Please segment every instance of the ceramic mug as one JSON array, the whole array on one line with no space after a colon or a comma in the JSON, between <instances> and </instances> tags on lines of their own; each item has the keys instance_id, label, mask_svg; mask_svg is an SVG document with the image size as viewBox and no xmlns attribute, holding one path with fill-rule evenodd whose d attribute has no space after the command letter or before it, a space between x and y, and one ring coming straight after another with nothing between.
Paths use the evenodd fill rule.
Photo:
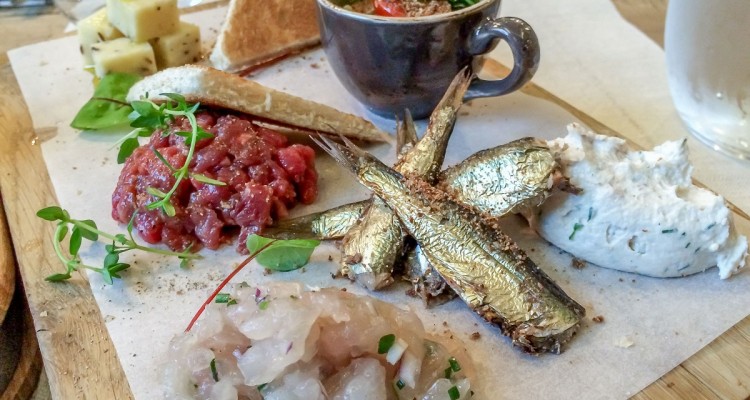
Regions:
<instances>
[{"instance_id":1,"label":"ceramic mug","mask_svg":"<svg viewBox=\"0 0 750 400\"><path fill-rule=\"evenodd\" d=\"M406 108L417 118L428 116L439 101L455 75L463 68L470 65L475 58L493 49L498 40L506 40L514 56L514 67L505 79L491 81L475 78L464 100L503 95L518 89L532 77L538 66L540 55L538 40L532 28L521 19L510 17L496 18L502 0L484 0L470 7L444 14L407 18L384 17L359 13L338 6L335 2L340 0L317 0L321 39L329 62L336 75L348 91L374 113L391 118L402 114Z\"/></svg>"}]
</instances>

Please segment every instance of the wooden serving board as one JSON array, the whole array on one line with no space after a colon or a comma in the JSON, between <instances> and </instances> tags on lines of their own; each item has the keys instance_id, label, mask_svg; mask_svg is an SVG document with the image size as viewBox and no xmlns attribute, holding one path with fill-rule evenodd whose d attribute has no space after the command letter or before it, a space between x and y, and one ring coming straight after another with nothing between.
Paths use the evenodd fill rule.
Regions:
<instances>
[{"instance_id":1,"label":"wooden serving board","mask_svg":"<svg viewBox=\"0 0 750 400\"><path fill-rule=\"evenodd\" d=\"M83 398L125 399L133 397L87 281L79 273L67 285L51 285L43 281L44 277L58 270L58 262L50 248L54 226L35 217L35 211L56 201L39 146L35 145L31 121L10 66L6 64L0 66L0 156L0 190L20 271L25 287L53 397L58 399ZM750 333L750 317L745 319L695 355L637 395L637 399L748 398L750 392ZM546 99L562 107L593 128L604 133L615 133L602 124L537 86L529 85L523 90L528 94ZM52 314L40 310L56 310Z\"/></svg>"}]
</instances>

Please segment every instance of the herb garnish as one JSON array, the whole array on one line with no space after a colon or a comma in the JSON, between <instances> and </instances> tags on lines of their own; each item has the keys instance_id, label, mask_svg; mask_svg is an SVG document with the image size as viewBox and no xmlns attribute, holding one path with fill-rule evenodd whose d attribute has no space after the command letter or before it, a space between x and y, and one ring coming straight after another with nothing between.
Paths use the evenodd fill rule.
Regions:
<instances>
[{"instance_id":1,"label":"herb garnish","mask_svg":"<svg viewBox=\"0 0 750 400\"><path fill-rule=\"evenodd\" d=\"M218 372L216 366L216 362L215 358L211 360L210 364L210 368L212 375L213 378L215 382L218 382L219 380Z\"/></svg>"},{"instance_id":2,"label":"herb garnish","mask_svg":"<svg viewBox=\"0 0 750 400\"><path fill-rule=\"evenodd\" d=\"M458 10L469 7L477 3L478 0L447 0L450 4L453 11Z\"/></svg>"},{"instance_id":3,"label":"herb garnish","mask_svg":"<svg viewBox=\"0 0 750 400\"><path fill-rule=\"evenodd\" d=\"M87 269L102 274L105 283L112 284L114 278L122 278L118 273L128 268L130 264L119 262L119 255L125 252L135 250L178 257L184 263L191 259L198 259L199 255L190 253L188 248L182 252L176 252L148 247L138 244L132 234L133 222L132 217L127 229L127 235L123 234L113 235L99 230L93 220L79 220L71 218L67 211L57 206L50 206L37 211L37 216L48 221L58 221L53 243L56 255L66 267L66 272L50 275L44 279L53 282L60 282L71 278L71 273L80 269ZM94 242L104 238L111 243L105 246L107 253L104 259L102 267L96 267L83 264L79 253L83 238ZM64 252L62 244L69 231L70 237L68 243L68 255Z\"/></svg>"},{"instance_id":4,"label":"herb garnish","mask_svg":"<svg viewBox=\"0 0 750 400\"><path fill-rule=\"evenodd\" d=\"M400 390L404 388L405 387L405 383L400 379L396 382L396 387Z\"/></svg>"},{"instance_id":5,"label":"herb garnish","mask_svg":"<svg viewBox=\"0 0 750 400\"><path fill-rule=\"evenodd\" d=\"M461 370L461 367L459 363L455 357L450 357L448 361L451 369L453 372L457 372Z\"/></svg>"},{"instance_id":6,"label":"herb garnish","mask_svg":"<svg viewBox=\"0 0 750 400\"><path fill-rule=\"evenodd\" d=\"M237 304L237 301L231 297L232 296L228 293L220 293L216 295L215 299L215 303L226 304L228 306L232 305Z\"/></svg>"},{"instance_id":7,"label":"herb garnish","mask_svg":"<svg viewBox=\"0 0 750 400\"><path fill-rule=\"evenodd\" d=\"M149 210L160 209L169 217L175 216L175 210L170 200L182 181L188 177L207 184L222 186L226 184L201 174L190 173L189 168L198 141L205 138L210 138L214 136L198 125L195 114L201 103L188 105L184 97L178 94L170 93L161 93L170 100L158 105L150 100L140 100L131 102L134 118L130 125L137 129L127 135L122 143L118 158L130 156L123 148L131 152L137 148L138 138L145 132L151 133L158 129L163 129L162 135L169 135L168 124L178 117L186 117L191 127L191 132L172 132L178 136L184 137L188 150L184 164L178 168L172 165L155 148L153 150L158 159L170 169L176 181L167 193L152 187L148 188L147 192L158 199L145 207Z\"/></svg>"},{"instance_id":8,"label":"herb garnish","mask_svg":"<svg viewBox=\"0 0 750 400\"><path fill-rule=\"evenodd\" d=\"M458 400L460 397L460 393L457 387L458 386L452 386L448 391L449 396L451 400Z\"/></svg>"},{"instance_id":9,"label":"herb garnish","mask_svg":"<svg viewBox=\"0 0 750 400\"><path fill-rule=\"evenodd\" d=\"M320 244L320 240L303 240L299 239L291 240L275 240L256 235L251 235L247 237L246 245L249 252L253 253L262 247L268 245L265 251L257 255L257 260L259 264L272 270L282 272L295 270L307 264L314 249Z\"/></svg>"},{"instance_id":10,"label":"herb garnish","mask_svg":"<svg viewBox=\"0 0 750 400\"><path fill-rule=\"evenodd\" d=\"M584 227L584 225L579 223L575 223L573 227L573 230L569 237L569 240L573 240L574 237L577 231L578 231Z\"/></svg>"},{"instance_id":11,"label":"herb garnish","mask_svg":"<svg viewBox=\"0 0 750 400\"><path fill-rule=\"evenodd\" d=\"M129 116L133 109L126 101L126 97L129 90L141 77L133 74L119 73L110 73L103 77L95 89L93 96L79 111L71 123L71 127L83 130L99 130L124 125L130 121Z\"/></svg>"},{"instance_id":12,"label":"herb garnish","mask_svg":"<svg viewBox=\"0 0 750 400\"><path fill-rule=\"evenodd\" d=\"M396 339L395 334L388 334L381 337L378 344L378 354L386 354L391 348L394 344Z\"/></svg>"}]
</instances>

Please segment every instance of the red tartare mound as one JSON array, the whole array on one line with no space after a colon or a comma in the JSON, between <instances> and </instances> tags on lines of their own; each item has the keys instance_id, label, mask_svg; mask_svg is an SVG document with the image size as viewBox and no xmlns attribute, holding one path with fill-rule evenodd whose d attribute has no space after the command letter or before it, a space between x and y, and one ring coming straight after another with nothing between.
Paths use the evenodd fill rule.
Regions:
<instances>
[{"instance_id":1,"label":"red tartare mound","mask_svg":"<svg viewBox=\"0 0 750 400\"><path fill-rule=\"evenodd\" d=\"M215 138L201 139L197 145L189 170L223 182L225 186L210 185L193 179L184 179L170 200L177 214L170 218L160 210L147 210L146 206L158 199L146 191L150 187L168 193L176 180L168 166L158 159L153 150L157 150L174 168L180 168L185 162L188 151L184 138L172 133L191 130L188 120L181 117L172 122L165 136L160 129L154 132L148 145L137 148L126 161L112 197L112 217L119 222L128 223L135 212L134 228L145 241L152 244L163 243L173 250L197 249L203 246L213 249L230 240L239 228L238 251L245 252L244 240L250 233L258 233L276 219L285 217L289 209L298 203L309 204L317 198L317 174L314 164L314 150L308 146L297 144L289 145L286 137L280 133L257 125L243 116L206 111L197 114L198 124Z\"/></svg>"}]
</instances>

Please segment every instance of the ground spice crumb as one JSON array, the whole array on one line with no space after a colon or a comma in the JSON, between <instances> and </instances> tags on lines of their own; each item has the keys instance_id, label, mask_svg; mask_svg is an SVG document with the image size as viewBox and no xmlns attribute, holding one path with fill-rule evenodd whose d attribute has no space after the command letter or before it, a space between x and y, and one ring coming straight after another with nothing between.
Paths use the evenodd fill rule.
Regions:
<instances>
[{"instance_id":1,"label":"ground spice crumb","mask_svg":"<svg viewBox=\"0 0 750 400\"><path fill-rule=\"evenodd\" d=\"M481 338L481 334L478 332L474 332L470 335L470 339L475 341L480 339Z\"/></svg>"},{"instance_id":2,"label":"ground spice crumb","mask_svg":"<svg viewBox=\"0 0 750 400\"><path fill-rule=\"evenodd\" d=\"M584 260L577 258L574 257L571 262L571 266L576 269L582 269L586 266L586 262Z\"/></svg>"},{"instance_id":3,"label":"ground spice crumb","mask_svg":"<svg viewBox=\"0 0 750 400\"><path fill-rule=\"evenodd\" d=\"M333 261L333 257L332 255L328 255L328 261Z\"/></svg>"},{"instance_id":4,"label":"ground spice crumb","mask_svg":"<svg viewBox=\"0 0 750 400\"><path fill-rule=\"evenodd\" d=\"M448 325L447 321L443 321L442 325L447 327Z\"/></svg>"},{"instance_id":5,"label":"ground spice crumb","mask_svg":"<svg viewBox=\"0 0 750 400\"><path fill-rule=\"evenodd\" d=\"M667 382L667 387L670 388L671 388L676 385L675 384L674 382L669 382L668 384Z\"/></svg>"},{"instance_id":6,"label":"ground spice crumb","mask_svg":"<svg viewBox=\"0 0 750 400\"><path fill-rule=\"evenodd\" d=\"M272 274L272 270L271 270L267 268L265 268L263 274L265 275L263 276L267 276L271 274Z\"/></svg>"},{"instance_id":7,"label":"ground spice crumb","mask_svg":"<svg viewBox=\"0 0 750 400\"><path fill-rule=\"evenodd\" d=\"M604 317L601 315L599 315L592 318L592 321L596 323L600 323L604 322Z\"/></svg>"}]
</instances>

